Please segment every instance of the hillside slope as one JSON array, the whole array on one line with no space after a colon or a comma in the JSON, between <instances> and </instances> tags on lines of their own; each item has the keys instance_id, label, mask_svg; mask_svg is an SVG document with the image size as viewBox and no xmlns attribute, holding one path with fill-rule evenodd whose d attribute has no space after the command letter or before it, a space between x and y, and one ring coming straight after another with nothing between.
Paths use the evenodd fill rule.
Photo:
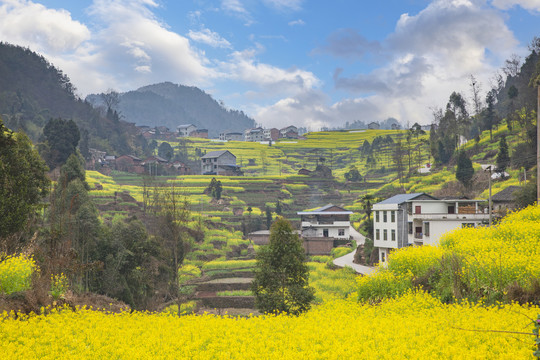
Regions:
<instances>
[{"instance_id":1,"label":"hillside slope","mask_svg":"<svg viewBox=\"0 0 540 360\"><path fill-rule=\"evenodd\" d=\"M88 134L90 147L96 147L103 150L120 153L128 153L134 151L134 138L137 130L134 126L121 121L113 121L104 117L88 103L75 96L75 89L68 76L49 62L43 57L28 49L0 42L0 114L7 127L16 130L23 130L35 143L40 138L43 126L52 118L73 119L81 131Z\"/></svg>"},{"instance_id":2,"label":"hillside slope","mask_svg":"<svg viewBox=\"0 0 540 360\"><path fill-rule=\"evenodd\" d=\"M200 128L208 129L210 137L218 136L220 132L227 130L234 131L241 131L254 126L254 120L250 118L241 111L226 109L210 96L198 88L174 84L170 82L161 83L145 86L138 89L121 94L118 106L118 110L127 121L142 125L156 126L163 125L175 130L178 125L191 123ZM88 96L87 100L96 106L103 105L100 95L93 94Z\"/></svg>"}]
</instances>

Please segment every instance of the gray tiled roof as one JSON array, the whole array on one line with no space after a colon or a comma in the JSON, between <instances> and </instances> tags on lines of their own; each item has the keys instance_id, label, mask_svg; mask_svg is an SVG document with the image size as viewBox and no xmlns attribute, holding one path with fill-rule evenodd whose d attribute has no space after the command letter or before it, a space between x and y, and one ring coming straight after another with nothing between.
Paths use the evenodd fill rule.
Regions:
<instances>
[{"instance_id":1,"label":"gray tiled roof","mask_svg":"<svg viewBox=\"0 0 540 360\"><path fill-rule=\"evenodd\" d=\"M401 194L395 195L376 204L400 204L408 201L425 194L426 193L412 193L410 194Z\"/></svg>"}]
</instances>

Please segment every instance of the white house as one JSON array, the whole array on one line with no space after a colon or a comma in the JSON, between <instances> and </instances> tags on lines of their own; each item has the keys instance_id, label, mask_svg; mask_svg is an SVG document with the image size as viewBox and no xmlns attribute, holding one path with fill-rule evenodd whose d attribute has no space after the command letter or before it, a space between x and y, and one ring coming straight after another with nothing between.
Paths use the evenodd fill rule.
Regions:
<instances>
[{"instance_id":1,"label":"white house","mask_svg":"<svg viewBox=\"0 0 540 360\"><path fill-rule=\"evenodd\" d=\"M177 128L178 136L181 137L187 137L191 135L189 134L197 129L197 128L195 125L191 124L182 124L184 125L179 125Z\"/></svg>"},{"instance_id":2,"label":"white house","mask_svg":"<svg viewBox=\"0 0 540 360\"><path fill-rule=\"evenodd\" d=\"M236 163L236 156L227 150L211 151L201 157L201 175L241 175L240 167Z\"/></svg>"},{"instance_id":3,"label":"white house","mask_svg":"<svg viewBox=\"0 0 540 360\"><path fill-rule=\"evenodd\" d=\"M331 250L335 245L335 241L343 240L347 241L351 239L352 231L349 217L354 213L332 204L329 204L320 208L310 211L298 212L297 214L301 216L301 235L307 253L312 255L329 254Z\"/></svg>"},{"instance_id":4,"label":"white house","mask_svg":"<svg viewBox=\"0 0 540 360\"><path fill-rule=\"evenodd\" d=\"M239 132L223 132L219 134L219 139L225 141L242 141L243 139L243 134Z\"/></svg>"},{"instance_id":5,"label":"white house","mask_svg":"<svg viewBox=\"0 0 540 360\"><path fill-rule=\"evenodd\" d=\"M386 262L390 251L410 245L438 245L439 240L444 233L462 227L475 227L488 222L490 216L479 208L478 203L482 200L456 199L438 199L424 193L414 193L396 195L373 205L372 209L373 215L374 247L378 249L380 262Z\"/></svg>"},{"instance_id":6,"label":"white house","mask_svg":"<svg viewBox=\"0 0 540 360\"><path fill-rule=\"evenodd\" d=\"M264 133L262 128L258 127L259 128L246 129L244 132L244 140L247 141L255 142L259 142L264 140Z\"/></svg>"}]
</instances>

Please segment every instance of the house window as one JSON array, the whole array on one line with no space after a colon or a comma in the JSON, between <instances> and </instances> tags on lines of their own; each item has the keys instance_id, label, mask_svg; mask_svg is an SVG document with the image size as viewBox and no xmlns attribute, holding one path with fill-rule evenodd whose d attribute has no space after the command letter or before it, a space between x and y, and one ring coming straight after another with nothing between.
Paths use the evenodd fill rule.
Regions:
<instances>
[{"instance_id":1,"label":"house window","mask_svg":"<svg viewBox=\"0 0 540 360\"><path fill-rule=\"evenodd\" d=\"M384 229L383 232L383 240L387 240L388 239L387 236L387 229Z\"/></svg>"},{"instance_id":2,"label":"house window","mask_svg":"<svg viewBox=\"0 0 540 360\"><path fill-rule=\"evenodd\" d=\"M408 232L409 234L413 234L413 224L412 222L408 222Z\"/></svg>"},{"instance_id":3,"label":"house window","mask_svg":"<svg viewBox=\"0 0 540 360\"><path fill-rule=\"evenodd\" d=\"M426 236L430 236L430 224L429 222L425 222L424 225L424 235Z\"/></svg>"},{"instance_id":4,"label":"house window","mask_svg":"<svg viewBox=\"0 0 540 360\"><path fill-rule=\"evenodd\" d=\"M376 240L380 240L380 230L378 229L376 229L375 238Z\"/></svg>"},{"instance_id":5,"label":"house window","mask_svg":"<svg viewBox=\"0 0 540 360\"><path fill-rule=\"evenodd\" d=\"M396 231L397 230L393 229L391 231L391 240L394 241L396 240Z\"/></svg>"},{"instance_id":6,"label":"house window","mask_svg":"<svg viewBox=\"0 0 540 360\"><path fill-rule=\"evenodd\" d=\"M374 221L379 222L380 220L379 215L380 211L376 211L375 214L375 218L376 220Z\"/></svg>"},{"instance_id":7,"label":"house window","mask_svg":"<svg viewBox=\"0 0 540 360\"><path fill-rule=\"evenodd\" d=\"M391 222L395 222L395 211L391 211Z\"/></svg>"},{"instance_id":8,"label":"house window","mask_svg":"<svg viewBox=\"0 0 540 360\"><path fill-rule=\"evenodd\" d=\"M415 214L421 214L421 206L417 205L416 207L415 205Z\"/></svg>"},{"instance_id":9,"label":"house window","mask_svg":"<svg viewBox=\"0 0 540 360\"><path fill-rule=\"evenodd\" d=\"M383 214L383 222L387 222L387 211L384 211Z\"/></svg>"},{"instance_id":10,"label":"house window","mask_svg":"<svg viewBox=\"0 0 540 360\"><path fill-rule=\"evenodd\" d=\"M338 229L338 236L345 236L345 229Z\"/></svg>"},{"instance_id":11,"label":"house window","mask_svg":"<svg viewBox=\"0 0 540 360\"><path fill-rule=\"evenodd\" d=\"M217 165L214 165L214 169L217 169Z\"/></svg>"},{"instance_id":12,"label":"house window","mask_svg":"<svg viewBox=\"0 0 540 360\"><path fill-rule=\"evenodd\" d=\"M327 229L323 229L323 237L328 237L329 235L329 230Z\"/></svg>"},{"instance_id":13,"label":"house window","mask_svg":"<svg viewBox=\"0 0 540 360\"><path fill-rule=\"evenodd\" d=\"M386 262L385 256L386 254L385 252L381 252L381 261L382 263Z\"/></svg>"},{"instance_id":14,"label":"house window","mask_svg":"<svg viewBox=\"0 0 540 360\"><path fill-rule=\"evenodd\" d=\"M449 205L448 208L448 214L455 214L455 206L453 205Z\"/></svg>"}]
</instances>

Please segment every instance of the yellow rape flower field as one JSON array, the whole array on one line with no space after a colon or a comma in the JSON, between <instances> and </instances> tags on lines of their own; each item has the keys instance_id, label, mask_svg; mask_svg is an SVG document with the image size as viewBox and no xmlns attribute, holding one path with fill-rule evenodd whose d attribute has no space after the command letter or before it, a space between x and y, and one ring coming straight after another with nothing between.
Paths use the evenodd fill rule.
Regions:
<instances>
[{"instance_id":1,"label":"yellow rape flower field","mask_svg":"<svg viewBox=\"0 0 540 360\"><path fill-rule=\"evenodd\" d=\"M532 359L534 349L533 322L540 313L540 308L515 303L484 305L482 301L472 303L466 298L449 304L419 288L413 289L408 279L425 273L451 252L462 259L462 278L471 286L477 282L487 289L499 287L502 291L505 285L514 282L527 286L538 274L540 239L540 208L532 207L521 212L510 215L499 225L490 229L463 229L451 233L443 239L439 248L428 247L408 248L393 253L386 270L381 269L374 276L359 278L357 286L353 278L348 280L352 289L347 299L327 298L300 317L274 316L233 317L210 315L188 315L180 317L165 313L158 314L141 312L113 314L89 309L44 311L46 315L18 315L8 312L0 315L0 359L312 359ZM371 303L358 302L362 289L386 295ZM312 273L323 270L312 264ZM313 276L314 284L323 280Z\"/></svg>"},{"instance_id":2,"label":"yellow rape flower field","mask_svg":"<svg viewBox=\"0 0 540 360\"><path fill-rule=\"evenodd\" d=\"M32 316L23 320L15 320L5 314L0 324L0 346L4 359L144 359L155 358L178 359L182 358L197 359L402 359L520 359L532 358L533 336L485 332L475 332L467 330L497 330L529 332L533 329L529 318L535 317L539 309L508 305L488 308L470 305L445 305L423 292L410 292L397 299L387 300L377 306L359 304L350 300L330 301L299 317L267 316L244 318L222 317L211 315L178 317L160 314L136 313L108 314L90 310L71 311L65 310L47 315Z\"/></svg>"}]
</instances>

